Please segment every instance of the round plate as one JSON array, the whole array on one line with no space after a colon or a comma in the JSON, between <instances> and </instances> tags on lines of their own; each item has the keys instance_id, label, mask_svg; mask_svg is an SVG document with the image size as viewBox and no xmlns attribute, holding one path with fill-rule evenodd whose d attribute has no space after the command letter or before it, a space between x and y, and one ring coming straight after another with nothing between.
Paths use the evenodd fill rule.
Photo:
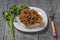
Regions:
<instances>
[{"instance_id":1,"label":"round plate","mask_svg":"<svg viewBox=\"0 0 60 40\"><path fill-rule=\"evenodd\" d=\"M42 24L38 27L32 28L27 28L22 25L18 22L14 22L14 27L21 31L26 32L35 32L40 31L46 28L47 27L48 19L46 14L42 9L35 7L30 7L30 9L34 9L35 10L42 16L43 20Z\"/></svg>"}]
</instances>

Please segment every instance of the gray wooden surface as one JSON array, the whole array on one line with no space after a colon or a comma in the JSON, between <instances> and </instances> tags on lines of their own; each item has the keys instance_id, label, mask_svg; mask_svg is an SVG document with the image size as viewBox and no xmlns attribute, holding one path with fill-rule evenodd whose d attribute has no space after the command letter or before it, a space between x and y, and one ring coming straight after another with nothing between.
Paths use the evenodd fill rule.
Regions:
<instances>
[{"instance_id":1,"label":"gray wooden surface","mask_svg":"<svg viewBox=\"0 0 60 40\"><path fill-rule=\"evenodd\" d=\"M10 40L9 28L6 21L2 16L2 12L5 10L7 10L11 7L9 6L15 5L13 4L20 5L25 4L29 6L35 6L43 9L46 13L48 17L49 22L47 28L44 30L39 32L33 33L27 33L21 32L16 29L15 30L15 39L18 40L60 40L60 0L52 0L52 4L54 7L53 11L56 15L55 16L54 22L55 21L57 33L57 38L53 37L52 34L50 22L51 21L49 17L49 14L53 12L49 12L51 11L51 9L50 5L49 0L0 0L0 40Z\"/></svg>"}]
</instances>

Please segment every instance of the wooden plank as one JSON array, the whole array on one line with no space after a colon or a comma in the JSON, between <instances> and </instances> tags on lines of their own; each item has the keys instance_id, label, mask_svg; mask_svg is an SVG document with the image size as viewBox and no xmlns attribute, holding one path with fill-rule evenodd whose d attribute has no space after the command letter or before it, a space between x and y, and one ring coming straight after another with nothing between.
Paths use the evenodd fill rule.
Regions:
<instances>
[{"instance_id":1,"label":"wooden plank","mask_svg":"<svg viewBox=\"0 0 60 40\"><path fill-rule=\"evenodd\" d=\"M57 40L60 40L60 31L59 33L60 29L60 0L53 0L52 3L54 7L53 10L55 11L53 11L55 14L55 19L54 19L56 27L57 33Z\"/></svg>"},{"instance_id":2,"label":"wooden plank","mask_svg":"<svg viewBox=\"0 0 60 40\"><path fill-rule=\"evenodd\" d=\"M42 31L44 32L40 32L39 35L39 40L56 40L52 35L50 23L51 20L49 19L49 23L46 29L44 30ZM49 13L51 9L50 6L49 1L47 0L41 0L36 3L40 4L41 7L40 8L44 9L48 16L49 17Z\"/></svg>"},{"instance_id":3,"label":"wooden plank","mask_svg":"<svg viewBox=\"0 0 60 40\"><path fill-rule=\"evenodd\" d=\"M54 10L56 11L54 11L56 15L55 16L55 21L57 32L57 40L60 40L60 0L53 0L53 4L55 5L55 9Z\"/></svg>"},{"instance_id":4,"label":"wooden plank","mask_svg":"<svg viewBox=\"0 0 60 40\"><path fill-rule=\"evenodd\" d=\"M2 21L3 23L1 16L0 18L0 40L3 40L4 29L3 25ZM2 15L2 10L0 10L0 15Z\"/></svg>"},{"instance_id":5,"label":"wooden plank","mask_svg":"<svg viewBox=\"0 0 60 40\"><path fill-rule=\"evenodd\" d=\"M16 40L37 40L38 38L37 39L37 34L31 33L27 33L21 32L15 29L15 36Z\"/></svg>"},{"instance_id":6,"label":"wooden plank","mask_svg":"<svg viewBox=\"0 0 60 40\"><path fill-rule=\"evenodd\" d=\"M8 23L6 20L4 24L5 25L5 29L4 36L4 40L10 40L10 32L9 28ZM3 6L5 10L8 10L13 4L13 0L3 0L3 2L4 6ZM6 5L6 9L5 7ZM6 1L6 2L5 3L5 1Z\"/></svg>"},{"instance_id":7,"label":"wooden plank","mask_svg":"<svg viewBox=\"0 0 60 40\"><path fill-rule=\"evenodd\" d=\"M7 9L7 0L0 0L0 40L4 40L4 35L5 25L6 27L5 22L5 21L2 15L2 12Z\"/></svg>"}]
</instances>

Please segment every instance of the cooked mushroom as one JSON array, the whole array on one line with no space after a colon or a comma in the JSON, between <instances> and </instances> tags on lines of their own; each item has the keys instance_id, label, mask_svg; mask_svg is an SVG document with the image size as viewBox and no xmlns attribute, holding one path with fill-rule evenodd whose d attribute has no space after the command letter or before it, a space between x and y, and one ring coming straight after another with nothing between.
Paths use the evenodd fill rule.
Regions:
<instances>
[{"instance_id":1,"label":"cooked mushroom","mask_svg":"<svg viewBox=\"0 0 60 40\"><path fill-rule=\"evenodd\" d=\"M19 16L20 21L27 26L29 26L37 23L41 23L42 19L41 15L38 14L38 12L32 9L26 9L22 10L20 15Z\"/></svg>"}]
</instances>

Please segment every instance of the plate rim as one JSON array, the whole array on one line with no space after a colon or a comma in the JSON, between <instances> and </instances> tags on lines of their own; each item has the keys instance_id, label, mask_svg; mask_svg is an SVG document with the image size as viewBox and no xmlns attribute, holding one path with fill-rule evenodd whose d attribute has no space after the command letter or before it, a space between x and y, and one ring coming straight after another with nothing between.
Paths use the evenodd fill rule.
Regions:
<instances>
[{"instance_id":1,"label":"plate rim","mask_svg":"<svg viewBox=\"0 0 60 40\"><path fill-rule=\"evenodd\" d=\"M47 26L48 24L48 18L46 12L42 9L38 7L34 7L40 9L45 13L47 19L47 23L45 27L40 30L30 31L24 31L19 29L14 26L17 30L24 32L36 32L44 30Z\"/></svg>"}]
</instances>

